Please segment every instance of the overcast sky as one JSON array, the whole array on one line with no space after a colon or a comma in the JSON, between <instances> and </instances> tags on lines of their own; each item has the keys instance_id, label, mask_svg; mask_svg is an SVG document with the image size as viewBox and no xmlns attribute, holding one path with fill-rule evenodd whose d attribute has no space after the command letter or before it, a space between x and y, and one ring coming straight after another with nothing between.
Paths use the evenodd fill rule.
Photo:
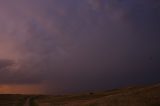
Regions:
<instances>
[{"instance_id":1,"label":"overcast sky","mask_svg":"<svg viewBox=\"0 0 160 106\"><path fill-rule=\"evenodd\" d=\"M157 83L160 81L160 2L157 0L0 0L0 93L27 93L36 92L30 90L39 89L39 93L58 93L81 92L99 90L104 90L126 86Z\"/></svg>"}]
</instances>

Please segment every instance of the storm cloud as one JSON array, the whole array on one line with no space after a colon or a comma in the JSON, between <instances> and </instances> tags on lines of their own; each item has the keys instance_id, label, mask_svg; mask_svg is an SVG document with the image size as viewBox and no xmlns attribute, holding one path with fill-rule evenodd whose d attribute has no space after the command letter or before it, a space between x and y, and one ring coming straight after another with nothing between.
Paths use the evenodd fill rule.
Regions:
<instances>
[{"instance_id":1,"label":"storm cloud","mask_svg":"<svg viewBox=\"0 0 160 106\"><path fill-rule=\"evenodd\" d=\"M0 84L43 84L45 89L44 93L76 92L92 90L104 90L117 87L138 84L155 83L159 81L160 59L160 41L159 43L160 35L159 27L160 29L160 3L155 0L144 0L140 1L136 0L69 0L18 0L11 1L1 0L0 3L0 60L0 72L2 77L0 77Z\"/></svg>"}]
</instances>

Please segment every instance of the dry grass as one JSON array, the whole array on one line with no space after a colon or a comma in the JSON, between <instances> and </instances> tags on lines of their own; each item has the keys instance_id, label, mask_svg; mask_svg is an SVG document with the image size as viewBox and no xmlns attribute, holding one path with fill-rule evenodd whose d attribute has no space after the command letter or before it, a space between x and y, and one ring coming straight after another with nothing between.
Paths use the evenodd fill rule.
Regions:
<instances>
[{"instance_id":1,"label":"dry grass","mask_svg":"<svg viewBox=\"0 0 160 106\"><path fill-rule=\"evenodd\" d=\"M26 95L19 95L13 94L15 95L9 94L0 94L0 106L22 106L25 101L27 97Z\"/></svg>"},{"instance_id":2,"label":"dry grass","mask_svg":"<svg viewBox=\"0 0 160 106\"><path fill-rule=\"evenodd\" d=\"M42 96L37 98L37 104L38 102L40 106L160 106L160 85L153 85L155 86L141 87L126 88L124 89L114 90L106 92L96 93L92 94L92 95L88 93L88 94L75 95L57 96Z\"/></svg>"}]
</instances>

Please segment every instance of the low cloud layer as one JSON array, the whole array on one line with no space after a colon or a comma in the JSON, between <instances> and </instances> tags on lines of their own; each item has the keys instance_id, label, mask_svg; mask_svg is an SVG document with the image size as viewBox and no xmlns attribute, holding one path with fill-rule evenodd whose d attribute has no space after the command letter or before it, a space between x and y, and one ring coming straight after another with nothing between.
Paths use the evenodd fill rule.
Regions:
<instances>
[{"instance_id":1,"label":"low cloud layer","mask_svg":"<svg viewBox=\"0 0 160 106\"><path fill-rule=\"evenodd\" d=\"M160 25L160 13L159 15L160 6L158 1L142 0L143 1L133 0L81 0L79 1L71 0L17 0L11 1L1 0L0 3L0 50L0 84L15 84L19 85L28 84L42 84L46 90L43 91L46 93L65 92L77 92L91 90L103 90L117 87L137 84L154 83L159 81L160 57L159 29Z\"/></svg>"}]
</instances>

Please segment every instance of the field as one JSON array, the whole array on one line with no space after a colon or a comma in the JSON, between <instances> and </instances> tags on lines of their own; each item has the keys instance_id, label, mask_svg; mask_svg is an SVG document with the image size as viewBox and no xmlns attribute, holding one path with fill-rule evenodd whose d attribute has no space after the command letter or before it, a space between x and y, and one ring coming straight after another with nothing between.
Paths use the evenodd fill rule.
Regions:
<instances>
[{"instance_id":1,"label":"field","mask_svg":"<svg viewBox=\"0 0 160 106\"><path fill-rule=\"evenodd\" d=\"M160 85L158 84L155 85L143 87L130 87L121 89L117 89L108 91L100 92L90 92L82 94L62 95L57 96L37 95L4 95L0 95L0 106L160 106Z\"/></svg>"},{"instance_id":2,"label":"field","mask_svg":"<svg viewBox=\"0 0 160 106\"><path fill-rule=\"evenodd\" d=\"M0 106L23 106L24 103L28 97L27 95L23 95L13 94L15 95L11 94L1 94L0 97Z\"/></svg>"}]
</instances>

